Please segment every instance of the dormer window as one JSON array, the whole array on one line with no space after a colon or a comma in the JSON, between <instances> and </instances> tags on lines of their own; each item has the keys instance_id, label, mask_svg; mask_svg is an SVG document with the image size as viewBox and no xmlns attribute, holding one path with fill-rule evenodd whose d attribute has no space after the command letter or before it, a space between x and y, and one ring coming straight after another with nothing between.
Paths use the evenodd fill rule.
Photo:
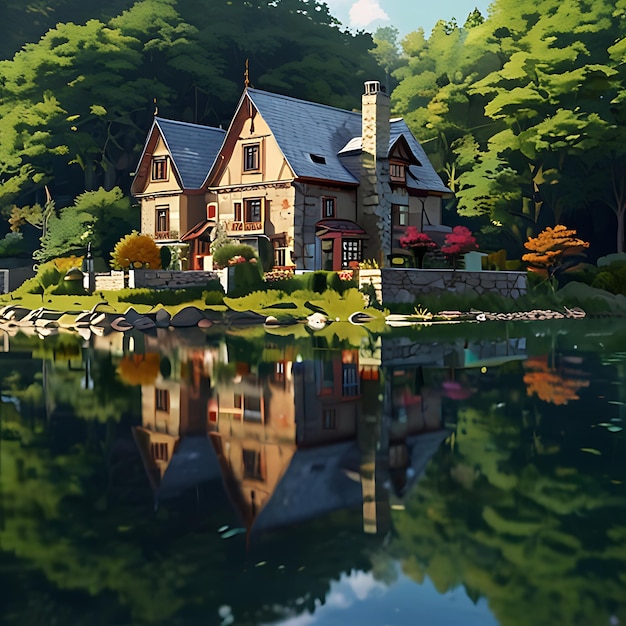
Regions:
<instances>
[{"instance_id":1,"label":"dormer window","mask_svg":"<svg viewBox=\"0 0 626 626\"><path fill-rule=\"evenodd\" d=\"M392 181L399 182L406 182L406 171L404 163L394 162L390 162L390 177Z\"/></svg>"},{"instance_id":2,"label":"dormer window","mask_svg":"<svg viewBox=\"0 0 626 626\"><path fill-rule=\"evenodd\" d=\"M151 177L153 181L160 181L168 179L168 166L167 157L157 157L152 159L152 164Z\"/></svg>"},{"instance_id":3,"label":"dormer window","mask_svg":"<svg viewBox=\"0 0 626 626\"><path fill-rule=\"evenodd\" d=\"M255 143L246 145L243 148L243 168L244 172L258 171L260 168L260 144Z\"/></svg>"}]
</instances>

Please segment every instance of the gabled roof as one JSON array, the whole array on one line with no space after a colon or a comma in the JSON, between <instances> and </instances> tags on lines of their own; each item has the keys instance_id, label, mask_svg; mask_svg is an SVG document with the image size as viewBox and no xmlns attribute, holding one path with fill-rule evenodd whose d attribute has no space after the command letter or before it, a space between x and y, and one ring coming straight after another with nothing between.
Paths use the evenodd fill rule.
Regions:
<instances>
[{"instance_id":1,"label":"gabled roof","mask_svg":"<svg viewBox=\"0 0 626 626\"><path fill-rule=\"evenodd\" d=\"M172 161L172 165L184 189L200 189L220 150L226 133L221 129L201 125L155 117L139 162L142 165L147 151L155 145L154 131L158 130L170 154Z\"/></svg>"},{"instance_id":2,"label":"gabled roof","mask_svg":"<svg viewBox=\"0 0 626 626\"><path fill-rule=\"evenodd\" d=\"M282 152L297 177L333 181L358 185L358 180L344 167L338 156L341 149L352 138L361 134L361 114L320 104L250 88L244 92L244 97L248 96L259 113L269 126Z\"/></svg>"},{"instance_id":3,"label":"gabled roof","mask_svg":"<svg viewBox=\"0 0 626 626\"><path fill-rule=\"evenodd\" d=\"M419 142L412 133L403 119L399 118L393 118L390 124L390 133L389 152L400 141L404 139L418 164L410 165L406 181L407 187L417 190L439 192L443 194L452 194L451 190L444 184L434 169L424 150ZM346 155L362 151L362 136L355 136L340 149L340 155Z\"/></svg>"},{"instance_id":4,"label":"gabled roof","mask_svg":"<svg viewBox=\"0 0 626 626\"><path fill-rule=\"evenodd\" d=\"M434 169L424 150L419 142L414 136L403 119L398 118L391 120L390 141L390 146L394 145L398 138L402 135L406 140L410 148L420 165L411 165L407 177L407 187L427 191L433 191L445 194L452 194L451 190L444 184L439 176Z\"/></svg>"}]
</instances>

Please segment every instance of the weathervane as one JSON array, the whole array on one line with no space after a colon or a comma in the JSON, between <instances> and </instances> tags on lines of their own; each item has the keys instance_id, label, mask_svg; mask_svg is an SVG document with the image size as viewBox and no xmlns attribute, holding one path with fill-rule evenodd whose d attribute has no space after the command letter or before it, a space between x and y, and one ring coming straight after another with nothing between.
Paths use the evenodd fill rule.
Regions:
<instances>
[{"instance_id":1,"label":"weathervane","mask_svg":"<svg viewBox=\"0 0 626 626\"><path fill-rule=\"evenodd\" d=\"M245 62L244 83L244 84L246 88L251 87L251 85L249 77L249 59L247 58Z\"/></svg>"}]
</instances>

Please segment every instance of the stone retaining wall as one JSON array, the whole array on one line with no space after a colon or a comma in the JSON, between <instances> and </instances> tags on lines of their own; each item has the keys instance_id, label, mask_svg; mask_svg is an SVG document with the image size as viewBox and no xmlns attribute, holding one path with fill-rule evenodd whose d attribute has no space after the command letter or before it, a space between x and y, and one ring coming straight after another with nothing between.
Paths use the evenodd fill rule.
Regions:
<instances>
[{"instance_id":1,"label":"stone retaining wall","mask_svg":"<svg viewBox=\"0 0 626 626\"><path fill-rule=\"evenodd\" d=\"M494 293L515 299L526 293L527 285L526 272L486 271L477 272L460 270L383 268L376 270L359 270L359 287L361 288L371 283L374 287L378 301L385 303L414 303L419 295L443 293L473 293L477 294Z\"/></svg>"},{"instance_id":2,"label":"stone retaining wall","mask_svg":"<svg viewBox=\"0 0 626 626\"><path fill-rule=\"evenodd\" d=\"M124 288L124 271L112 271L109 273L97 273L95 276L95 290L100 291L116 291Z\"/></svg>"},{"instance_id":3,"label":"stone retaining wall","mask_svg":"<svg viewBox=\"0 0 626 626\"><path fill-rule=\"evenodd\" d=\"M162 270L133 270L129 272L129 288L136 288L175 289L181 289L189 287L200 287L205 286L210 280L218 280L218 276L216 272L212 271L184 271Z\"/></svg>"}]
</instances>

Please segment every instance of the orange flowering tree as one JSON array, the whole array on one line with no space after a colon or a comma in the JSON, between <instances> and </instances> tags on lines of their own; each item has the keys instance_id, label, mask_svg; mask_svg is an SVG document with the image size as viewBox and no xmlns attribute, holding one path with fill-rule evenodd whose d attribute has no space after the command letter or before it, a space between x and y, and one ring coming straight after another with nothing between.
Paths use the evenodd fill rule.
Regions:
<instances>
[{"instance_id":1,"label":"orange flowering tree","mask_svg":"<svg viewBox=\"0 0 626 626\"><path fill-rule=\"evenodd\" d=\"M522 256L522 260L526 262L529 270L539 274L549 280L556 278L562 273L573 268L580 263L585 256L584 250L589 247L589 243L584 241L576 236L576 230L568 228L562 225L558 225L553 228L548 227L535 238L530 238L524 245L530 252Z\"/></svg>"},{"instance_id":2,"label":"orange flowering tree","mask_svg":"<svg viewBox=\"0 0 626 626\"><path fill-rule=\"evenodd\" d=\"M118 241L112 253L111 264L114 269L161 269L161 258L159 248L150 236L133 231Z\"/></svg>"}]
</instances>

